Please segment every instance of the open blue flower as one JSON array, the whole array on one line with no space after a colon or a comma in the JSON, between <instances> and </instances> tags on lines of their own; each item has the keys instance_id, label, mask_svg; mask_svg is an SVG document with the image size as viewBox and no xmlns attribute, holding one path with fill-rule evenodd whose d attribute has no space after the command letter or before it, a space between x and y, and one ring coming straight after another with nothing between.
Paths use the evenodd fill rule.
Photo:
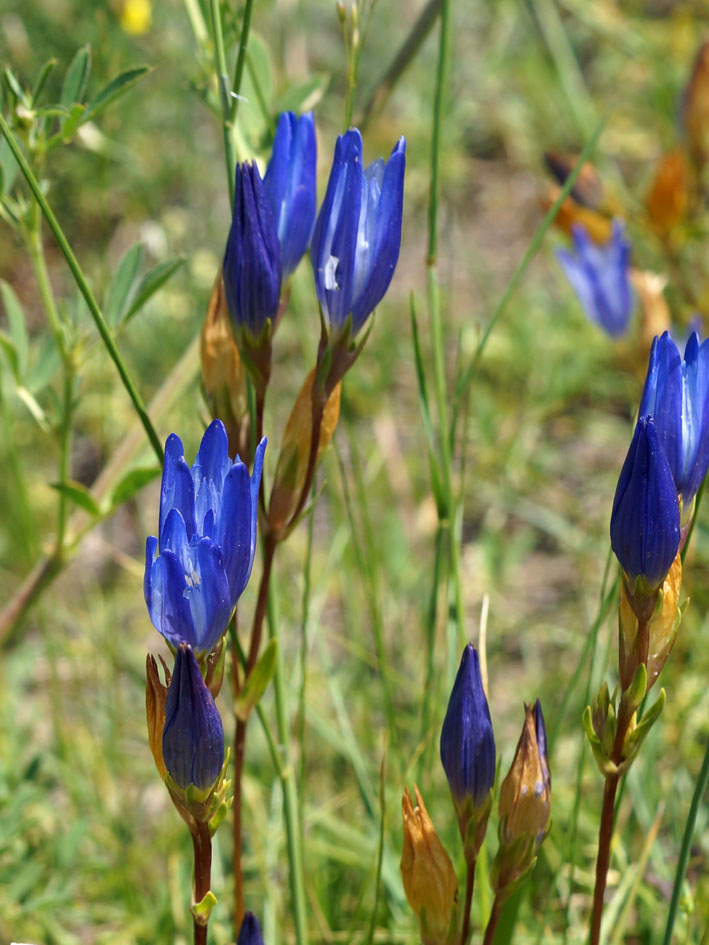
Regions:
<instances>
[{"instance_id":1,"label":"open blue flower","mask_svg":"<svg viewBox=\"0 0 709 945\"><path fill-rule=\"evenodd\" d=\"M221 421L215 420L205 432L195 461L191 468L187 465L181 440L173 433L166 442L160 502L159 533L147 538L144 590L147 607L153 625L175 647L184 642L199 652L209 652L225 632L233 610L249 579L256 545L257 503L266 439L256 449L253 476L238 458L233 464L229 458L226 431Z\"/></svg>"},{"instance_id":2,"label":"open blue flower","mask_svg":"<svg viewBox=\"0 0 709 945\"><path fill-rule=\"evenodd\" d=\"M283 279L287 278L293 271L308 247L315 219L316 205L316 162L317 152L315 128L312 111L298 118L293 112L283 112L279 119L273 145L272 153L263 182L264 191L273 213L280 245Z\"/></svg>"},{"instance_id":3,"label":"open blue flower","mask_svg":"<svg viewBox=\"0 0 709 945\"><path fill-rule=\"evenodd\" d=\"M640 409L640 415L651 414L654 419L659 440L670 466L677 491L682 497L683 511L688 511L709 467L709 339L700 344L697 334L693 332L687 342L683 359L669 333L665 332L662 336L654 338Z\"/></svg>"},{"instance_id":4,"label":"open blue flower","mask_svg":"<svg viewBox=\"0 0 709 945\"><path fill-rule=\"evenodd\" d=\"M192 649L184 643L177 648L174 670L165 701L165 721L162 739L162 751L166 769L175 783L184 790L192 783L202 792L211 789L219 777L224 761L224 743L222 722L213 698L203 679Z\"/></svg>"},{"instance_id":5,"label":"open blue flower","mask_svg":"<svg viewBox=\"0 0 709 945\"><path fill-rule=\"evenodd\" d=\"M228 312L235 327L248 329L253 336L258 336L268 319L274 320L279 306L282 274L281 251L275 217L256 164L243 163L236 166L233 216L223 262L223 276Z\"/></svg>"},{"instance_id":6,"label":"open blue flower","mask_svg":"<svg viewBox=\"0 0 709 945\"><path fill-rule=\"evenodd\" d=\"M356 127L338 137L325 198L317 218L311 244L311 252L317 296L333 331L339 332L350 314L352 318L352 334L356 334L384 295L391 281L398 260L401 238L406 141L400 138L387 161L380 159L364 170L362 166L362 138Z\"/></svg>"},{"instance_id":7,"label":"open blue flower","mask_svg":"<svg viewBox=\"0 0 709 945\"><path fill-rule=\"evenodd\" d=\"M610 525L611 545L625 573L634 585L638 580L644 581L647 590L654 591L662 584L676 556L680 539L680 520L677 493L670 466L660 443L655 420L649 416L642 416L639 420L619 478L614 499Z\"/></svg>"},{"instance_id":8,"label":"open blue flower","mask_svg":"<svg viewBox=\"0 0 709 945\"><path fill-rule=\"evenodd\" d=\"M576 293L589 319L599 325L612 337L618 337L625 333L634 307L634 296L629 277L630 243L624 238L624 223L616 219L613 223L611 239L604 246L598 246L592 242L584 226L579 224L573 227L575 255L564 249L557 249L557 257L569 282Z\"/></svg>"},{"instance_id":9,"label":"open blue flower","mask_svg":"<svg viewBox=\"0 0 709 945\"><path fill-rule=\"evenodd\" d=\"M459 807L470 797L475 808L480 808L488 800L495 778L496 753L494 737L488 704L481 677L477 652L472 644L468 644L464 651L450 698L442 729L440 744L441 759L454 800Z\"/></svg>"}]
</instances>

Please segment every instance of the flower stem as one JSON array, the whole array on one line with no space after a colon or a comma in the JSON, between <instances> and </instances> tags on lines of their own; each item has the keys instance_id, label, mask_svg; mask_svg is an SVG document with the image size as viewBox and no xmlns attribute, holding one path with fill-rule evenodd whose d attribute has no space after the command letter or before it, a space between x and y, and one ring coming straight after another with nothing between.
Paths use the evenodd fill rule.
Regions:
<instances>
[{"instance_id":1,"label":"flower stem","mask_svg":"<svg viewBox=\"0 0 709 945\"><path fill-rule=\"evenodd\" d=\"M212 853L211 838L207 823L195 821L195 827L192 833L192 837L194 853L194 876L195 902L199 903L210 890L211 878L211 865ZM194 916L194 945L207 945L207 920Z\"/></svg>"},{"instance_id":2,"label":"flower stem","mask_svg":"<svg viewBox=\"0 0 709 945\"><path fill-rule=\"evenodd\" d=\"M483 945L493 945L495 933L500 916L503 903L505 898L498 893L494 900L492 909L484 935Z\"/></svg>"},{"instance_id":3,"label":"flower stem","mask_svg":"<svg viewBox=\"0 0 709 945\"><path fill-rule=\"evenodd\" d=\"M470 933L471 911L474 889L475 871L477 858L468 859L466 856L466 882L465 897L463 907L463 919L460 940L460 945L466 945L467 940Z\"/></svg>"}]
</instances>

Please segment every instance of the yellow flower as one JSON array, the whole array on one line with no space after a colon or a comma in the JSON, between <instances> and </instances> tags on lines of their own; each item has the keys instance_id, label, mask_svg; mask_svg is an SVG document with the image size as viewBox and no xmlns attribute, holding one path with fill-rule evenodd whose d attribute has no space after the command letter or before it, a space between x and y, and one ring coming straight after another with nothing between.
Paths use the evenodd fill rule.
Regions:
<instances>
[{"instance_id":1,"label":"yellow flower","mask_svg":"<svg viewBox=\"0 0 709 945\"><path fill-rule=\"evenodd\" d=\"M451 945L457 938L457 879L450 857L437 835L417 787L415 787L416 807L412 802L408 789L404 792L402 803L404 838L401 861L401 867L404 889L408 900L419 921L423 945Z\"/></svg>"},{"instance_id":2,"label":"yellow flower","mask_svg":"<svg viewBox=\"0 0 709 945\"><path fill-rule=\"evenodd\" d=\"M134 35L140 35L146 33L150 28L152 20L152 5L150 0L125 0L122 6L120 17L120 24L122 29L127 33Z\"/></svg>"}]
</instances>

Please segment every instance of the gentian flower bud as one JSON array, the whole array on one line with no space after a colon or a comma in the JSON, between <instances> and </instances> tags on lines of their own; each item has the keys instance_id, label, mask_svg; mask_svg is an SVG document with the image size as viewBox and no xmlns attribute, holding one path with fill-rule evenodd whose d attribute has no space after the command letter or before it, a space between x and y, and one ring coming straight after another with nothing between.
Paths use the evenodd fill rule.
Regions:
<instances>
[{"instance_id":1,"label":"gentian flower bud","mask_svg":"<svg viewBox=\"0 0 709 945\"><path fill-rule=\"evenodd\" d=\"M492 872L493 887L497 893L507 889L523 877L533 867L538 850L546 835L551 799L551 782L545 726L541 705L538 699L533 707L525 703L525 721L511 767L500 788L499 807L499 836L500 844Z\"/></svg>"},{"instance_id":2,"label":"gentian flower bud","mask_svg":"<svg viewBox=\"0 0 709 945\"><path fill-rule=\"evenodd\" d=\"M268 321L274 322L279 307L282 271L280 246L275 218L256 164L243 163L236 166L234 205L232 220L223 263L223 275L228 309L239 343L239 333L246 330L253 340L259 339L266 327Z\"/></svg>"},{"instance_id":3,"label":"gentian flower bud","mask_svg":"<svg viewBox=\"0 0 709 945\"><path fill-rule=\"evenodd\" d=\"M677 492L682 496L682 520L689 518L693 500L709 468L709 339L700 344L697 334L693 332L686 343L684 359L667 331L654 339L640 407L640 416L650 414L654 419L658 439L671 469Z\"/></svg>"},{"instance_id":4,"label":"gentian flower bud","mask_svg":"<svg viewBox=\"0 0 709 945\"><path fill-rule=\"evenodd\" d=\"M293 272L308 246L315 218L316 204L316 160L317 154L315 128L312 111L298 118L293 112L283 112L279 119L273 145L272 153L263 182L264 191L273 213L280 245L283 276L284 280Z\"/></svg>"},{"instance_id":5,"label":"gentian flower bud","mask_svg":"<svg viewBox=\"0 0 709 945\"><path fill-rule=\"evenodd\" d=\"M237 945L264 945L261 929L257 917L253 912L247 911L244 916L238 936Z\"/></svg>"},{"instance_id":6,"label":"gentian flower bud","mask_svg":"<svg viewBox=\"0 0 709 945\"><path fill-rule=\"evenodd\" d=\"M257 503L266 439L262 440L256 451L253 476L238 458L233 464L229 458L226 431L221 421L215 419L204 434L195 462L191 468L187 465L181 440L173 433L166 442L161 492L158 537L147 538L144 590L147 607L153 625L175 647L186 642L199 653L209 653L226 631L233 610L249 579L256 547Z\"/></svg>"},{"instance_id":7,"label":"gentian flower bud","mask_svg":"<svg viewBox=\"0 0 709 945\"><path fill-rule=\"evenodd\" d=\"M478 655L474 645L468 644L465 648L450 697L441 735L440 756L450 787L466 852L471 858L475 857L483 839L491 806L491 793L495 777L496 752L491 719L480 672Z\"/></svg>"},{"instance_id":8,"label":"gentian flower bud","mask_svg":"<svg viewBox=\"0 0 709 945\"><path fill-rule=\"evenodd\" d=\"M331 333L338 337L343 331L351 315L351 336L356 335L385 293L391 281L399 254L401 234L406 141L400 137L387 162L381 159L362 170L362 138L356 127L338 137L326 194L315 224L311 245L311 253L317 296L328 321Z\"/></svg>"},{"instance_id":9,"label":"gentian flower bud","mask_svg":"<svg viewBox=\"0 0 709 945\"><path fill-rule=\"evenodd\" d=\"M624 237L624 224L617 219L613 224L611 240L604 246L597 246L591 241L585 228L581 225L573 226L573 232L576 255L562 249L557 250L557 257L569 282L576 293L589 319L599 325L612 337L622 336L627 329L634 304L634 297L629 277L630 245Z\"/></svg>"},{"instance_id":10,"label":"gentian flower bud","mask_svg":"<svg viewBox=\"0 0 709 945\"><path fill-rule=\"evenodd\" d=\"M162 751L165 765L173 782L185 792L191 784L202 793L209 792L215 784L221 772L224 761L224 743L222 723L213 698L204 682L192 648L182 643L177 650L174 671L167 694L165 705L165 723L162 740Z\"/></svg>"},{"instance_id":11,"label":"gentian flower bud","mask_svg":"<svg viewBox=\"0 0 709 945\"><path fill-rule=\"evenodd\" d=\"M419 920L421 938L423 945L452 945L457 939L457 877L449 855L436 833L419 791L415 787L416 803L415 808L407 788L402 799L403 825L404 829L401 870L404 888L409 904Z\"/></svg>"},{"instance_id":12,"label":"gentian flower bud","mask_svg":"<svg viewBox=\"0 0 709 945\"><path fill-rule=\"evenodd\" d=\"M680 522L676 488L670 467L660 443L655 422L651 416L640 416L625 462L621 471L614 499L610 525L611 545L630 584L630 589L645 597L653 595L665 578L676 556L680 539Z\"/></svg>"}]
</instances>

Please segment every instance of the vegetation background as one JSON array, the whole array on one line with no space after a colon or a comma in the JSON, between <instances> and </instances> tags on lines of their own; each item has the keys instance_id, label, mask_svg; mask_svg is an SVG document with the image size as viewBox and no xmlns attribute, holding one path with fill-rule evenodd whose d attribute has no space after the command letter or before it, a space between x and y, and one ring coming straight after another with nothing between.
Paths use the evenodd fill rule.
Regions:
<instances>
[{"instance_id":1,"label":"vegetation background","mask_svg":"<svg viewBox=\"0 0 709 945\"><path fill-rule=\"evenodd\" d=\"M441 600L432 674L425 631L437 524L419 409L408 294L417 298L424 356L430 361L430 336L425 317L425 252L432 100L437 51L435 27L364 134L366 160L388 153L400 133L409 143L401 261L362 358L346 379L340 425L320 476L326 482L314 519L308 621L301 619L308 526L300 526L278 561L278 584L302 796L311 940L366 942L375 901L383 732L387 731L382 885L373 919L375 942L416 943L419 935L398 875L401 791L416 778L437 828L462 867L457 827L436 745L458 654L445 650L446 600ZM493 331L473 381L467 424L461 559L466 627L471 640L486 626L490 704L503 773L509 765L522 722L522 701L541 697L553 745L553 826L532 879L516 903L516 943L582 943L586 938L602 780L584 747L580 712L614 660L615 619L601 621L596 645L589 647L608 559L610 506L640 392L647 350L638 326L618 344L587 322L552 254L561 236L551 232ZM0 666L0 939L58 945L125 945L189 941L190 842L153 767L144 721L144 659L163 645L147 619L142 593L143 539L156 528L158 485L153 482L84 537L72 561L3 644ZM544 150L579 152L608 111L595 161L611 190L637 212L660 156L677 136L678 100L700 42L709 36L709 12L704 2L541 0L455 3L442 161L439 260L448 371L452 390L459 350L468 359L540 222ZM91 45L93 93L122 70L146 64L151 71L69 146L53 150L43 171L50 200L100 300L106 298L119 262L132 243L142 243L141 271L179 257L184 264L118 336L121 349L147 401L168 381L169 408L155 421L161 438L176 430L193 456L205 419L195 348L176 375L173 369L198 334L230 222L221 135L209 73L188 17L200 2L5 0L0 11L0 60L30 84L47 58L56 57L50 100L78 47ZM611 872L608 941L659 942L684 822L709 730L709 532L702 508L683 584L692 601L663 680L669 703L626 781ZM261 94L271 117L290 106L315 107L322 189L336 134L343 130L347 67L335 4L318 0L261 0L255 5L249 67L240 108L240 158L268 156L269 128L255 102ZM11 600L56 528L57 444L28 411L4 360L0 372L0 601ZM51 237L46 238L50 277L70 316L86 335L71 461L71 477L89 486L137 422ZM288 941L291 929L280 790L257 725L249 733L245 789L247 905L262 917L266 942ZM291 311L279 334L268 431L280 431L316 347L320 327L307 263L296 274ZM47 353L49 336L30 262L9 228L0 225L0 276L15 292L25 317L30 355L47 376L36 400L52 416L58 364ZM378 0L364 40L354 106L355 124L423 5L409 0ZM706 944L709 924L709 821L701 808L676 941ZM214 945L230 942L230 832L218 832L213 886L220 900L209 929ZM634 230L636 262L664 274L662 258L649 234ZM307 707L302 732L298 720L302 633L307 643ZM667 295L679 331L693 314L671 283ZM490 890L478 879L474 928L485 922ZM254 607L255 581L242 598L245 615ZM228 4L232 32L239 29L239 9ZM145 442L137 466L155 462ZM496 850L494 814L486 845ZM510 916L497 941L510 940ZM431 724L421 726L425 699Z\"/></svg>"}]
</instances>

